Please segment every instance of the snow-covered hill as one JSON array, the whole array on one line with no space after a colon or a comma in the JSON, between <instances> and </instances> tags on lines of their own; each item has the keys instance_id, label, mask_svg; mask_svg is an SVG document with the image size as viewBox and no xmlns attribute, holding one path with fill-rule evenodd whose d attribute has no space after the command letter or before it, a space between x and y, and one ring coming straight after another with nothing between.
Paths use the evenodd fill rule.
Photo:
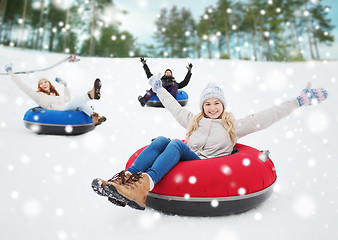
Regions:
<instances>
[{"instance_id":1,"label":"snow-covered hill","mask_svg":"<svg viewBox=\"0 0 338 240\"><path fill-rule=\"evenodd\" d=\"M65 63L49 71L20 76L23 81L35 88L39 77L43 76L53 81L56 76L68 81L74 96L89 90L95 78L99 78L103 81L102 98L98 101L92 102L97 112L107 117L107 122L87 134L69 137L36 135L24 127L22 119L25 112L35 104L6 76L0 75L0 152L1 156L0 165L1 198L0 211L0 239L50 240L55 239L176 239L219 239L233 240L256 239L337 239L338 203L338 151L336 141L338 117L338 89L337 76L338 62L279 63L196 59L148 59L148 64L153 73L162 72L169 67L178 81L183 80L188 62L194 63L192 80L184 90L189 94L189 104L185 107L198 114L199 94L208 82L215 82L224 88L228 106L237 118L262 110L285 99L296 97L309 80L313 87L323 87L329 91L328 100L317 106L302 108L270 128L243 138L239 142L260 149L269 149L271 158L276 166L278 178L272 196L259 207L239 215L211 218L167 216L150 209L143 211L117 207L91 191L91 180L96 177L107 178L124 168L126 161L139 148L149 143L152 138L162 135L172 138L184 139L185 131L165 109L141 107L137 99L149 86L138 58L116 59L80 57L81 61L77 63ZM0 47L0 68L11 61L17 71L42 68L53 64L67 55L53 54Z\"/></svg>"}]
</instances>

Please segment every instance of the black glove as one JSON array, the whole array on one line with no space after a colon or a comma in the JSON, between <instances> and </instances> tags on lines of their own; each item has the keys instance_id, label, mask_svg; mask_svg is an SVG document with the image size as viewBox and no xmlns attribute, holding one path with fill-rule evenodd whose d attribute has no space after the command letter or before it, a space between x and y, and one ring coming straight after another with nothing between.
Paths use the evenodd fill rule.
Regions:
<instances>
[{"instance_id":1,"label":"black glove","mask_svg":"<svg viewBox=\"0 0 338 240\"><path fill-rule=\"evenodd\" d=\"M193 66L192 62L191 64L190 62L187 67L187 68L190 72Z\"/></svg>"},{"instance_id":2,"label":"black glove","mask_svg":"<svg viewBox=\"0 0 338 240\"><path fill-rule=\"evenodd\" d=\"M146 59L145 61L144 57L140 57L140 61L144 64L146 63Z\"/></svg>"}]
</instances>

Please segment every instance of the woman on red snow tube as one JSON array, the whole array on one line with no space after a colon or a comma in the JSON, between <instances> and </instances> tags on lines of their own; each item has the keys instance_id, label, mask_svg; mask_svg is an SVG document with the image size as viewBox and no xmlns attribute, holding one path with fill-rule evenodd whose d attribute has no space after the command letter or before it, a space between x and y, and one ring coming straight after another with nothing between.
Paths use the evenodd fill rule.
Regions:
<instances>
[{"instance_id":1,"label":"woman on red snow tube","mask_svg":"<svg viewBox=\"0 0 338 240\"><path fill-rule=\"evenodd\" d=\"M309 106L316 103L320 103L327 98L327 92L323 89L310 89L309 85L303 90L299 96L283 102L279 106L274 106L264 111L250 115L241 119L234 119L232 114L226 111L226 103L223 92L219 87L213 84L208 84L201 94L200 103L201 112L195 116L188 110L180 106L177 102L161 85L160 74L151 78L149 82L165 107L183 127L187 129L186 138L186 142L176 139L171 141L163 137L156 138L153 142L140 153L134 162L129 168L118 173L108 180L97 178L92 181L92 187L94 191L100 195L107 196L110 201L117 205L122 206L128 205L133 208L143 210L146 206L146 202L149 191L152 191L155 185L159 183L162 178L181 161L186 161L204 159L215 158L231 154L238 139L252 133L266 128L290 114L295 110L302 106ZM211 180L214 176L209 176Z\"/></svg>"},{"instance_id":2,"label":"woman on red snow tube","mask_svg":"<svg viewBox=\"0 0 338 240\"><path fill-rule=\"evenodd\" d=\"M189 216L220 216L243 212L257 206L272 194L272 187L276 179L276 172L273 162L268 157L268 152L264 151L259 151L251 147L240 144L236 144L231 155L213 158L194 160L179 161L176 166L167 173L154 187L147 197L146 205L156 210L169 214L175 214ZM137 158L146 147L142 147L131 156L126 165L126 169L130 168Z\"/></svg>"}]
</instances>

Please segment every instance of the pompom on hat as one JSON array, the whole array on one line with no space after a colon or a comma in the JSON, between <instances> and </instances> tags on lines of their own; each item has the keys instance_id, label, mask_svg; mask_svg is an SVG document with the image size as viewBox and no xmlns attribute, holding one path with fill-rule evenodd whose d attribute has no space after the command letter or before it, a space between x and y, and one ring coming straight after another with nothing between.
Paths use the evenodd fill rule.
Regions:
<instances>
[{"instance_id":1,"label":"pompom on hat","mask_svg":"<svg viewBox=\"0 0 338 240\"><path fill-rule=\"evenodd\" d=\"M226 103L223 90L215 84L213 83L208 83L206 87L201 93L200 104L200 108L203 109L203 103L208 99L212 98L216 98L220 100L223 104L224 108L226 107Z\"/></svg>"}]
</instances>

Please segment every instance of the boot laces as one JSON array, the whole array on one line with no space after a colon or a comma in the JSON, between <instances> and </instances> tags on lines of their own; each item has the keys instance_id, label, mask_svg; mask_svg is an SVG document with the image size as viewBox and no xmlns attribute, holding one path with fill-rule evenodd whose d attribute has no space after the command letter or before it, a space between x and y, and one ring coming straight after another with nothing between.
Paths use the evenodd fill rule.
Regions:
<instances>
[{"instance_id":1,"label":"boot laces","mask_svg":"<svg viewBox=\"0 0 338 240\"><path fill-rule=\"evenodd\" d=\"M127 171L123 170L122 171L116 174L110 179L109 178L108 182L119 182L117 181L121 180L121 183L124 184L130 179L127 180L125 174L125 172Z\"/></svg>"},{"instance_id":2,"label":"boot laces","mask_svg":"<svg viewBox=\"0 0 338 240\"><path fill-rule=\"evenodd\" d=\"M142 177L143 179L143 176L141 172L137 173L133 173L128 179L125 184L127 186L132 188L136 187L136 183L139 183L139 181Z\"/></svg>"}]
</instances>

